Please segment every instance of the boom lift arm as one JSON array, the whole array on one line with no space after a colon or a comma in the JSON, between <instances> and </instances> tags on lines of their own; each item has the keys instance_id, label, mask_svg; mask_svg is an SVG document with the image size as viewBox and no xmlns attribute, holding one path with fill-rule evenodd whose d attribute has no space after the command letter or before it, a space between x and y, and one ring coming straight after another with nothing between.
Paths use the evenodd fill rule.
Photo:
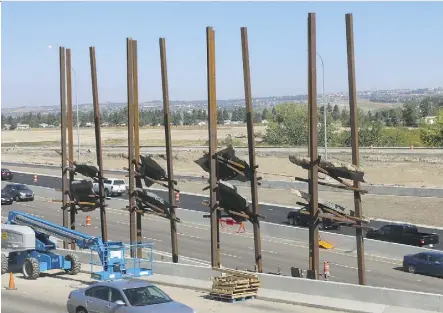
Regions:
<instances>
[{"instance_id":1,"label":"boom lift arm","mask_svg":"<svg viewBox=\"0 0 443 313\"><path fill-rule=\"evenodd\" d=\"M69 240L73 241L82 249L91 249L97 252L102 263L106 267L108 262L107 247L115 246L122 247L122 242L108 242L104 243L100 237L96 237L85 234L42 219L27 213L16 211L9 211L7 224L13 224L31 227L36 232L36 250L41 251L47 251L56 249L56 245L49 240L49 236L52 236L62 240Z\"/></svg>"}]
</instances>

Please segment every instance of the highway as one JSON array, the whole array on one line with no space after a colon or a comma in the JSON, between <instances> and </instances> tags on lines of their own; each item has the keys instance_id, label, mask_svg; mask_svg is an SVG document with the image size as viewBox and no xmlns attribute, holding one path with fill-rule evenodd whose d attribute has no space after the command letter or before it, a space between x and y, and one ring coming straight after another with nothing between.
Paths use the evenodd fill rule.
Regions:
<instances>
[{"instance_id":1,"label":"highway","mask_svg":"<svg viewBox=\"0 0 443 313\"><path fill-rule=\"evenodd\" d=\"M395 269L401 266L401 262L366 256L367 280L368 285L442 294L441 279L431 277L414 275ZM279 266L283 274L289 275L289 267L298 267L306 269L308 262L308 246L306 242L262 236L263 262L265 272L277 272ZM234 233L236 229L221 229L221 264L226 267L245 269L253 269L254 260L253 239L251 228L248 224L245 233L241 234ZM210 232L209 225L195 224L183 222L178 225L179 256L195 263L210 264ZM60 192L46 188L33 186L37 198L32 202L21 202L2 206L2 217L7 217L9 210L19 210L34 214L48 220L61 224L62 216L59 203L54 203L51 199L60 199ZM320 257L321 265L325 260L330 262L331 281L357 283L356 255L334 250L320 250ZM129 219L127 211L123 209L128 203L122 199L107 200L108 207L107 212L108 239L128 242L129 236ZM155 243L155 250L170 252L170 242L169 221L158 217L149 216L143 218L143 231L144 241ZM88 213L92 219L93 227L80 226L84 223L86 213L77 214L78 225L77 230L93 235L100 236L98 211ZM44 180L39 176L39 183ZM7 182L1 182L3 187ZM18 175L16 179L22 179ZM184 196L182 201L186 202Z\"/></svg>"},{"instance_id":2,"label":"highway","mask_svg":"<svg viewBox=\"0 0 443 313\"><path fill-rule=\"evenodd\" d=\"M61 178L41 175L38 176L38 181L34 183L34 179L33 175L20 173L15 173L14 175L13 182L23 183L29 185L34 185L56 189L61 189ZM281 224L287 224L287 214L293 209L288 207L275 205L267 205L263 204L259 206L261 211L266 218L266 222ZM185 193L180 193L180 201L178 205L183 208L198 211L205 212L209 211L206 206L202 205L202 201L207 199L203 196L190 195ZM436 233L440 235L440 242L432 248L442 250L443 250L443 228L439 229L420 227L419 229L421 232ZM344 227L339 230L326 230L330 232L340 233L346 235L355 235L355 229ZM386 222L376 221L370 221L369 226L371 227L378 228L387 224ZM166 199L168 196L166 191L158 191L154 191ZM127 195L123 195L121 199L127 199Z\"/></svg>"}]
</instances>

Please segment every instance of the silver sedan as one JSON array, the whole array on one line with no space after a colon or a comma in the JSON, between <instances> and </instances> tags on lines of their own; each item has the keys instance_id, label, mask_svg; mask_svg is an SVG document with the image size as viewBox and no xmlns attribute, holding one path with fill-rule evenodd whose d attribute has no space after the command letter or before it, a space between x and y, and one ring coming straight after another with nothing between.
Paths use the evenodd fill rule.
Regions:
<instances>
[{"instance_id":1,"label":"silver sedan","mask_svg":"<svg viewBox=\"0 0 443 313\"><path fill-rule=\"evenodd\" d=\"M122 279L113 281L99 282L94 284L86 288L79 289L72 291L69 295L67 303L67 312L72 313L150 313L156 312L167 313L196 313L193 309L179 302L173 300L161 290L153 284L143 280L135 279Z\"/></svg>"}]
</instances>

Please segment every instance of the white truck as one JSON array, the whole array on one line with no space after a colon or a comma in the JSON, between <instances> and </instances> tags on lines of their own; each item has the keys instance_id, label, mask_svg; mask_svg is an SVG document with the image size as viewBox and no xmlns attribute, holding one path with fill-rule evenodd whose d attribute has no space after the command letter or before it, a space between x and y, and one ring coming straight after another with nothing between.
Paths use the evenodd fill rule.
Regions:
<instances>
[{"instance_id":1,"label":"white truck","mask_svg":"<svg viewBox=\"0 0 443 313\"><path fill-rule=\"evenodd\" d=\"M104 189L105 195L106 197L115 196L120 196L124 193L126 192L126 185L124 180L120 179L115 179L109 178L111 179L105 179L104 182ZM93 183L93 189L94 193L98 194L99 192L99 184L97 183Z\"/></svg>"}]
</instances>

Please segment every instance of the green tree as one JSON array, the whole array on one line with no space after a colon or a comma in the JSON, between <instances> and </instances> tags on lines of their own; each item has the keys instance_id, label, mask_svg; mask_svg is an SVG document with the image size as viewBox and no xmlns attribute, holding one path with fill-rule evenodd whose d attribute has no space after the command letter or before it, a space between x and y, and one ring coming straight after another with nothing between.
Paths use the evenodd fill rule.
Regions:
<instances>
[{"instance_id":1,"label":"green tree","mask_svg":"<svg viewBox=\"0 0 443 313\"><path fill-rule=\"evenodd\" d=\"M417 104L417 103L412 102L408 102L403 105L402 118L403 119L406 126L411 127L416 127L418 126L419 116L419 108Z\"/></svg>"},{"instance_id":2,"label":"green tree","mask_svg":"<svg viewBox=\"0 0 443 313\"><path fill-rule=\"evenodd\" d=\"M332 117L334 121L338 121L340 118L340 111L338 105L334 105L333 110L331 114Z\"/></svg>"},{"instance_id":3,"label":"green tree","mask_svg":"<svg viewBox=\"0 0 443 313\"><path fill-rule=\"evenodd\" d=\"M343 108L343 109L340 116L340 120L343 127L349 127L350 125L350 115L349 111L345 108Z\"/></svg>"},{"instance_id":4,"label":"green tree","mask_svg":"<svg viewBox=\"0 0 443 313\"><path fill-rule=\"evenodd\" d=\"M306 107L293 103L284 103L275 107L275 114L270 121L264 138L265 143L278 145L287 144L293 146L305 146L307 143L308 134L307 119L307 111Z\"/></svg>"},{"instance_id":5,"label":"green tree","mask_svg":"<svg viewBox=\"0 0 443 313\"><path fill-rule=\"evenodd\" d=\"M264 108L262 112L262 115L261 116L262 120L268 120L269 118L269 112L267 108Z\"/></svg>"},{"instance_id":6,"label":"green tree","mask_svg":"<svg viewBox=\"0 0 443 313\"><path fill-rule=\"evenodd\" d=\"M254 115L253 123L261 123L262 121L262 114L259 112L255 112Z\"/></svg>"},{"instance_id":7,"label":"green tree","mask_svg":"<svg viewBox=\"0 0 443 313\"><path fill-rule=\"evenodd\" d=\"M223 109L223 111L222 115L223 121L229 120L229 114L227 110L228 109Z\"/></svg>"},{"instance_id":8,"label":"green tree","mask_svg":"<svg viewBox=\"0 0 443 313\"><path fill-rule=\"evenodd\" d=\"M218 109L217 112L217 124L223 124L224 121L223 117L223 113L221 109Z\"/></svg>"}]
</instances>

